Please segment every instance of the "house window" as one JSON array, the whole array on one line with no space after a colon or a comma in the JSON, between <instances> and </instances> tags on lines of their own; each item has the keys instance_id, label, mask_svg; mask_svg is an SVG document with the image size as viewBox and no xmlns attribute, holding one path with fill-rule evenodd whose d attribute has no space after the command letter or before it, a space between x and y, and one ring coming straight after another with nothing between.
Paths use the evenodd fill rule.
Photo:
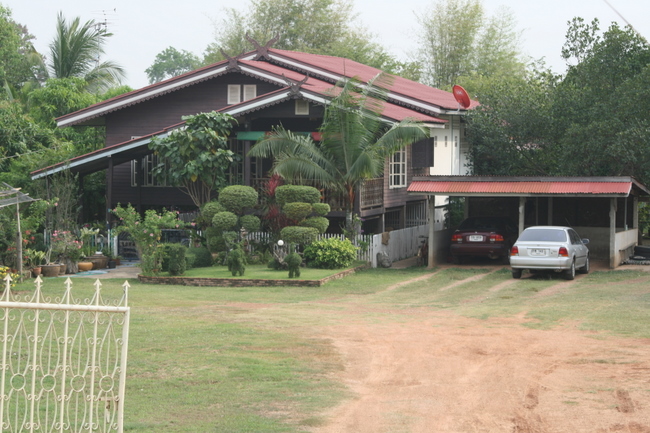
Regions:
<instances>
[{"instance_id":1,"label":"house window","mask_svg":"<svg viewBox=\"0 0 650 433\"><path fill-rule=\"evenodd\" d=\"M153 154L151 154L142 158L140 161L136 160L131 160L131 186L134 187L138 186L139 184L144 187L167 186L166 179L160 179L153 174L153 169L160 164L158 156ZM139 163L141 164L139 168Z\"/></svg>"},{"instance_id":2,"label":"house window","mask_svg":"<svg viewBox=\"0 0 650 433\"><path fill-rule=\"evenodd\" d=\"M296 99L295 102L295 114L298 115L309 115L309 102L305 100L300 99Z\"/></svg>"},{"instance_id":3,"label":"house window","mask_svg":"<svg viewBox=\"0 0 650 433\"><path fill-rule=\"evenodd\" d=\"M389 188L399 188L406 187L406 149L401 149L396 152L390 157L389 166Z\"/></svg>"},{"instance_id":4,"label":"house window","mask_svg":"<svg viewBox=\"0 0 650 433\"><path fill-rule=\"evenodd\" d=\"M227 180L229 185L243 185L245 180L244 175L244 162L243 158L236 158L234 163L230 167L228 171ZM236 139L237 138L229 138L228 141L229 145L229 149L236 155L243 156L245 152L244 149L244 142Z\"/></svg>"},{"instance_id":5,"label":"house window","mask_svg":"<svg viewBox=\"0 0 650 433\"><path fill-rule=\"evenodd\" d=\"M257 89L255 84L251 84L247 85L228 85L227 104L235 104L251 99L255 98L257 95ZM242 97L242 92L243 94L243 100Z\"/></svg>"}]
</instances>

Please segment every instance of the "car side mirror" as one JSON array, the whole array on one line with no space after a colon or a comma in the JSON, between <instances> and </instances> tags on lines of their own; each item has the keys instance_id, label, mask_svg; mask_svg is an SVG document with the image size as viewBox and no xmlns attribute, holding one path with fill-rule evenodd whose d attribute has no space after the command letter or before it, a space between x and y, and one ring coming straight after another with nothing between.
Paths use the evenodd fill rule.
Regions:
<instances>
[{"instance_id":1,"label":"car side mirror","mask_svg":"<svg viewBox=\"0 0 650 433\"><path fill-rule=\"evenodd\" d=\"M589 239L583 239L581 240L584 245L590 244L589 243Z\"/></svg>"}]
</instances>

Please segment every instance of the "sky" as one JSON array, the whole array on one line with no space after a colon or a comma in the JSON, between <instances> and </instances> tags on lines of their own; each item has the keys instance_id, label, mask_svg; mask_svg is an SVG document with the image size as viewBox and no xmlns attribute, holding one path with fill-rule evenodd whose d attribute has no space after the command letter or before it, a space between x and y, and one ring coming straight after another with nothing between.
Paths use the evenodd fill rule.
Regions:
<instances>
[{"instance_id":1,"label":"sky","mask_svg":"<svg viewBox=\"0 0 650 433\"><path fill-rule=\"evenodd\" d=\"M113 33L105 48L106 54L102 60L112 60L122 65L128 74L125 83L135 89L148 85L145 70L154 62L156 55L168 47L189 51L201 57L209 43L213 41L215 26L220 24L224 9L230 6L244 12L249 4L247 0L236 2L229 0L159 0L155 1L137 0L0 0L0 4L11 9L14 21L27 26L29 32L36 37L35 46L40 53L47 55L48 47L54 35L57 14L60 10L69 21L78 16L84 21L93 20L106 23L109 32ZM594 18L600 19L601 29L606 29L613 20L624 26L627 20L643 37L650 40L650 0L482 0L488 16L496 14L500 7L507 7L514 15L521 38L522 52L533 59L542 59L557 73L563 73L566 67L560 55L569 21L575 17L583 17L588 23ZM354 0L359 22L376 36L376 40L400 60L407 60L417 49L417 16L430 9L434 0Z\"/></svg>"}]
</instances>

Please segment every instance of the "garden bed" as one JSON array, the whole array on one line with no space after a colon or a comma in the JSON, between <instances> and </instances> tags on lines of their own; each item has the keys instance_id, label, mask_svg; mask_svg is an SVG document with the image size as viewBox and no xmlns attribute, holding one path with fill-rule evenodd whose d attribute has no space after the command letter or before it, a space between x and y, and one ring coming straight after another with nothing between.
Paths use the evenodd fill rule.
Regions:
<instances>
[{"instance_id":1,"label":"garden bed","mask_svg":"<svg viewBox=\"0 0 650 433\"><path fill-rule=\"evenodd\" d=\"M139 273L138 280L143 283L150 284L173 285L195 286L234 287L262 287L267 286L318 287L323 285L330 281L342 278L363 269L369 268L369 264L364 264L352 268L346 269L323 278L319 279L288 279L290 278L276 279L248 278L245 276L240 277L218 278L203 277L181 276L146 276Z\"/></svg>"}]
</instances>

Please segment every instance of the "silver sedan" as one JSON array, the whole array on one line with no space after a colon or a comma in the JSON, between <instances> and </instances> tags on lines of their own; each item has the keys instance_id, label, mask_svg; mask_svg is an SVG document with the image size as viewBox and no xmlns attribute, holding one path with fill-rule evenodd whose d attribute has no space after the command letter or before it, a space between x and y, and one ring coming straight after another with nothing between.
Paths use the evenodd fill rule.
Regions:
<instances>
[{"instance_id":1,"label":"silver sedan","mask_svg":"<svg viewBox=\"0 0 650 433\"><path fill-rule=\"evenodd\" d=\"M521 278L522 271L526 269L533 271L550 270L557 272L564 272L566 279L571 280L575 279L576 270L581 273L588 273L590 266L589 262L588 239L581 239L575 230L569 227L553 226L532 226L523 231L511 249L510 260L513 278Z\"/></svg>"}]
</instances>

